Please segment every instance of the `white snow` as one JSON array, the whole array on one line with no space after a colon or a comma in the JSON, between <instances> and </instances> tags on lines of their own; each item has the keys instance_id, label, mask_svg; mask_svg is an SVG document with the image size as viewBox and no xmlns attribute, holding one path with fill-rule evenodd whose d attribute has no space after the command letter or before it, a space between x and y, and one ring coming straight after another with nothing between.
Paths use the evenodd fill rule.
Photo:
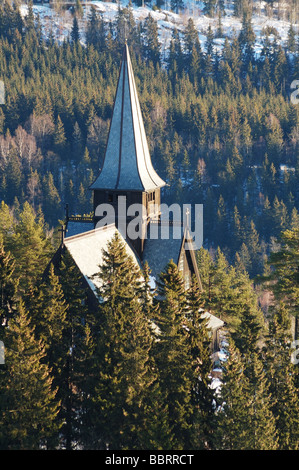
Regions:
<instances>
[{"instance_id":1,"label":"white snow","mask_svg":"<svg viewBox=\"0 0 299 470\"><path fill-rule=\"evenodd\" d=\"M185 7L184 11L178 14L170 11L170 0L166 0L164 9L160 10L153 10L150 6L138 7L132 3L132 10L136 23L143 21L150 14L157 21L159 29L159 34L162 47L162 52L168 46L171 35L174 28L181 32L183 31L190 17L192 18L199 34L199 38L202 46L204 49L209 24L214 32L218 29L218 18L209 18L203 14L203 3L192 0L184 0ZM34 5L33 8L34 13L39 15L46 35L52 32L56 40L60 41L69 36L72 26L73 17L70 10L60 13L55 12L49 5ZM252 20L252 24L256 37L255 53L259 54L262 48L263 35L266 27L276 28L278 42L284 46L286 44L290 22L285 20L283 14L281 19L274 17L271 18L265 14L265 2L259 2L260 7L260 11L254 13ZM83 18L79 20L82 40L84 44L84 28L92 5L102 14L105 21L109 21L114 19L119 7L118 3L99 1L86 1L82 0L82 5L84 13ZM226 7L226 15L221 18L223 34L223 38L215 38L214 43L217 50L221 50L225 37L231 38L235 35L239 34L242 26L241 19L233 16L231 5L228 3ZM28 9L27 4L22 4L20 8L23 16L26 16ZM128 0L119 0L121 7L128 6ZM298 34L298 23L294 28Z\"/></svg>"}]
</instances>

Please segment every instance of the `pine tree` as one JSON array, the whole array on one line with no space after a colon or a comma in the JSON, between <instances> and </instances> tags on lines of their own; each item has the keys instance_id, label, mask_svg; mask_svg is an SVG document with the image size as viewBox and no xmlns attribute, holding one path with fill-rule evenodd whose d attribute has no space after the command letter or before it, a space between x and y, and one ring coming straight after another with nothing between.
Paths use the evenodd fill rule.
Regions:
<instances>
[{"instance_id":1,"label":"pine tree","mask_svg":"<svg viewBox=\"0 0 299 470\"><path fill-rule=\"evenodd\" d=\"M46 356L48 364L56 375L58 370L62 369L60 362L67 353L67 349L63 344L64 335L66 326L66 316L68 307L64 298L63 292L58 278L55 274L53 265L51 264L43 282L36 288L35 298L30 300L29 308L31 313L31 320L35 327L35 334L42 341L45 346Z\"/></svg>"},{"instance_id":2,"label":"pine tree","mask_svg":"<svg viewBox=\"0 0 299 470\"><path fill-rule=\"evenodd\" d=\"M35 26L35 21L33 9L33 4L32 0L30 0L28 3L28 13L26 17L26 29L27 31L31 31L34 30Z\"/></svg>"},{"instance_id":3,"label":"pine tree","mask_svg":"<svg viewBox=\"0 0 299 470\"><path fill-rule=\"evenodd\" d=\"M193 448L205 449L209 449L213 448L213 436L215 428L215 399L214 392L211 386L211 372L212 368L211 351L211 340L209 335L210 331L208 327L208 323L206 318L202 316L203 311L203 297L197 281L194 277L190 288L187 293L187 307L188 333L190 345L190 361L192 365L193 379L192 393L193 423Z\"/></svg>"},{"instance_id":4,"label":"pine tree","mask_svg":"<svg viewBox=\"0 0 299 470\"><path fill-rule=\"evenodd\" d=\"M288 32L288 36L287 43L288 51L291 52L295 52L296 50L296 34L294 28L292 24L291 23Z\"/></svg>"},{"instance_id":5,"label":"pine tree","mask_svg":"<svg viewBox=\"0 0 299 470\"><path fill-rule=\"evenodd\" d=\"M43 182L43 213L45 214L45 218L52 226L56 226L58 222L59 215L61 214L61 201L58 190L55 184L52 172L49 172L44 175Z\"/></svg>"},{"instance_id":6,"label":"pine tree","mask_svg":"<svg viewBox=\"0 0 299 470\"><path fill-rule=\"evenodd\" d=\"M262 321L262 316L260 311L250 305L246 305L239 313L240 322L233 336L234 341L239 350L250 363L251 359L251 355L255 353L257 349L257 345L259 340L261 336L263 324Z\"/></svg>"},{"instance_id":7,"label":"pine tree","mask_svg":"<svg viewBox=\"0 0 299 470\"><path fill-rule=\"evenodd\" d=\"M6 192L6 199L9 204L12 204L15 197L21 197L23 178L20 160L17 154L16 150L12 150L9 155L5 173L5 180L7 189Z\"/></svg>"},{"instance_id":8,"label":"pine tree","mask_svg":"<svg viewBox=\"0 0 299 470\"><path fill-rule=\"evenodd\" d=\"M216 217L216 231L215 236L216 242L218 246L225 246L228 242L228 224L227 209L226 204L222 195L222 193L219 197L217 210Z\"/></svg>"},{"instance_id":9,"label":"pine tree","mask_svg":"<svg viewBox=\"0 0 299 470\"><path fill-rule=\"evenodd\" d=\"M291 325L289 313L282 302L271 320L264 350L264 361L266 372L270 385L269 391L272 397L272 410L276 420L276 425L278 436L278 448L281 450L298 450L299 442L299 415L298 392L295 383L295 367L291 360L291 339L292 339L290 331Z\"/></svg>"},{"instance_id":10,"label":"pine tree","mask_svg":"<svg viewBox=\"0 0 299 470\"><path fill-rule=\"evenodd\" d=\"M10 318L12 318L16 309L17 296L18 284L18 280L15 276L15 260L11 257L10 252L6 253L0 234L0 325L1 337L3 337L2 332L3 327L8 325Z\"/></svg>"},{"instance_id":11,"label":"pine tree","mask_svg":"<svg viewBox=\"0 0 299 470\"><path fill-rule=\"evenodd\" d=\"M160 54L161 46L159 41L158 32L158 28L157 23L151 15L150 13L144 21L145 39L146 37L144 46L145 54L147 60L152 61L154 65L160 64Z\"/></svg>"},{"instance_id":12,"label":"pine tree","mask_svg":"<svg viewBox=\"0 0 299 470\"><path fill-rule=\"evenodd\" d=\"M159 308L154 319L160 331L159 336L159 340L155 345L155 356L159 374L159 381L162 395L168 410L168 423L173 436L173 447L178 450L188 448L192 445L192 412L191 391L193 374L187 333L186 328L187 324L186 315L186 299L183 279L176 265L171 260L164 271L160 275L160 280L158 284L158 302Z\"/></svg>"},{"instance_id":13,"label":"pine tree","mask_svg":"<svg viewBox=\"0 0 299 470\"><path fill-rule=\"evenodd\" d=\"M203 1L204 5L204 12L207 16L212 17L214 16L215 12L216 4L216 0L205 0Z\"/></svg>"},{"instance_id":14,"label":"pine tree","mask_svg":"<svg viewBox=\"0 0 299 470\"><path fill-rule=\"evenodd\" d=\"M45 226L43 218L40 214L36 214L28 203L24 203L17 221L14 228L15 232L9 239L7 243L7 248L18 261L15 265L15 275L19 280L19 292L24 293L28 290L30 286L34 286L37 280L41 279L43 272L46 267L50 257L52 250L50 242L45 233Z\"/></svg>"},{"instance_id":15,"label":"pine tree","mask_svg":"<svg viewBox=\"0 0 299 470\"><path fill-rule=\"evenodd\" d=\"M285 91L286 83L286 78L288 75L288 64L286 55L281 45L280 44L277 50L278 51L275 51L273 59L273 65L274 63L272 76L273 78L273 83L277 91L281 93Z\"/></svg>"},{"instance_id":16,"label":"pine tree","mask_svg":"<svg viewBox=\"0 0 299 470\"><path fill-rule=\"evenodd\" d=\"M244 372L244 364L241 355L230 337L228 349L228 357L223 366L223 374L219 409L217 415L217 424L215 441L217 450L244 450L248 449L248 414L249 386L248 379Z\"/></svg>"},{"instance_id":17,"label":"pine tree","mask_svg":"<svg viewBox=\"0 0 299 470\"><path fill-rule=\"evenodd\" d=\"M140 299L140 272L132 258L128 257L125 247L117 232L103 252L103 263L97 276L101 280L102 288L98 291L103 300L101 308L102 327L99 340L96 384L94 401L97 417L95 425L98 430L100 438L98 445L103 448L107 442L110 449L135 449L146 448L147 442L149 438L147 434L147 421L151 419L152 408L148 405L150 398L150 391L154 381L150 352L152 345L152 337L149 319L144 316Z\"/></svg>"},{"instance_id":18,"label":"pine tree","mask_svg":"<svg viewBox=\"0 0 299 470\"><path fill-rule=\"evenodd\" d=\"M36 326L36 333L38 337L43 339L45 343L45 361L50 365L53 374L54 384L57 388L57 396L61 402L59 417L63 423L60 434L62 445L69 451L77 441L86 443L82 436L84 432L81 428L81 412L86 410L86 402L90 401L86 394L88 389L89 398L92 389L89 376L93 373L92 362L88 362L93 350L89 319L86 304L86 291L82 286L82 279L78 274L76 266L71 261L67 251L55 265L55 272L52 264L50 264L44 274L43 279L36 287L31 295L25 296L33 322Z\"/></svg>"},{"instance_id":19,"label":"pine tree","mask_svg":"<svg viewBox=\"0 0 299 470\"><path fill-rule=\"evenodd\" d=\"M56 397L56 391L53 387L52 380L48 366L43 362L45 351L42 342L36 339L34 335L34 330L22 303L18 307L18 314L10 323L10 327L5 340L6 356L5 354L6 368L0 371L0 387L1 391L0 398L0 447L4 450L35 450L46 447L50 448L58 443L58 434L61 423L57 422L57 416L59 409L59 403Z\"/></svg>"},{"instance_id":20,"label":"pine tree","mask_svg":"<svg viewBox=\"0 0 299 470\"><path fill-rule=\"evenodd\" d=\"M75 162L79 162L82 155L84 149L83 142L83 138L82 133L77 121L76 121L74 126L73 135L72 134L73 140L72 148L73 156Z\"/></svg>"},{"instance_id":21,"label":"pine tree","mask_svg":"<svg viewBox=\"0 0 299 470\"><path fill-rule=\"evenodd\" d=\"M205 47L206 51L206 55L212 57L214 52L214 35L210 24L207 31L207 33Z\"/></svg>"},{"instance_id":22,"label":"pine tree","mask_svg":"<svg viewBox=\"0 0 299 470\"><path fill-rule=\"evenodd\" d=\"M275 165L279 162L283 144L283 132L279 121L274 115L270 115L267 124L267 131L266 135L267 151L270 161L272 161Z\"/></svg>"},{"instance_id":23,"label":"pine tree","mask_svg":"<svg viewBox=\"0 0 299 470\"><path fill-rule=\"evenodd\" d=\"M245 235L246 245L247 246L250 258L250 262L251 266L248 269L249 273L253 276L258 274L261 270L261 260L260 255L261 249L259 239L259 235L256 228L253 220L251 220Z\"/></svg>"},{"instance_id":24,"label":"pine tree","mask_svg":"<svg viewBox=\"0 0 299 470\"><path fill-rule=\"evenodd\" d=\"M198 31L196 29L192 18L189 18L187 25L184 31L184 41L185 65L186 71L190 73L192 68L191 78L195 79L201 68L202 62L202 57L201 48L198 35Z\"/></svg>"},{"instance_id":25,"label":"pine tree","mask_svg":"<svg viewBox=\"0 0 299 470\"><path fill-rule=\"evenodd\" d=\"M206 302L206 308L210 309L214 312L217 312L217 315L221 318L225 318L227 310L227 301L231 294L231 284L232 280L231 275L229 271L229 265L227 260L223 252L218 248L215 255L215 260L211 265L208 260L209 268L209 285L208 289L209 295L208 299Z\"/></svg>"},{"instance_id":26,"label":"pine tree","mask_svg":"<svg viewBox=\"0 0 299 470\"><path fill-rule=\"evenodd\" d=\"M178 13L180 9L182 9L184 5L182 0L171 0L171 9L177 13Z\"/></svg>"},{"instance_id":27,"label":"pine tree","mask_svg":"<svg viewBox=\"0 0 299 470\"><path fill-rule=\"evenodd\" d=\"M293 231L287 230L281 233L279 240L280 245L278 251L271 253L269 259L269 265L273 267L274 271L269 276L264 279L265 282L276 281L273 283L271 282L270 287L274 294L276 302L277 301L283 300L291 315L294 315L295 319L295 339L299 339L299 313L298 309L299 301L299 290L298 273L299 257L298 250L299 230L297 229Z\"/></svg>"},{"instance_id":28,"label":"pine tree","mask_svg":"<svg viewBox=\"0 0 299 470\"><path fill-rule=\"evenodd\" d=\"M55 273L59 281L67 307L61 345L62 349L60 373L57 378L59 387L59 395L62 401L62 408L61 413L64 418L64 426L62 430L66 448L71 450L78 439L85 446L91 446L90 438L92 434L91 418L88 413L93 413L91 402L94 384L93 379L95 372L95 359L94 354L96 337L98 333L98 310L96 304L89 308L87 293L82 283L82 275L66 249L62 254ZM81 424L81 412L83 424Z\"/></svg>"},{"instance_id":29,"label":"pine tree","mask_svg":"<svg viewBox=\"0 0 299 470\"><path fill-rule=\"evenodd\" d=\"M248 424L247 447L250 450L277 450L278 446L278 443L275 418L272 411L272 402L273 398L269 391L269 382L264 371L263 364L257 352L256 352L251 355L250 363L247 366L246 374L249 380Z\"/></svg>"},{"instance_id":30,"label":"pine tree","mask_svg":"<svg viewBox=\"0 0 299 470\"><path fill-rule=\"evenodd\" d=\"M169 49L167 60L167 67L168 71L171 76L175 76L177 74L181 74L183 67L183 54L181 41L179 31L175 28L173 28Z\"/></svg>"},{"instance_id":31,"label":"pine tree","mask_svg":"<svg viewBox=\"0 0 299 470\"><path fill-rule=\"evenodd\" d=\"M254 62L254 54L255 34L252 27L251 20L251 14L247 11L243 13L242 24L242 28L239 35L238 39L242 53L243 63L246 69L250 63L253 64Z\"/></svg>"},{"instance_id":32,"label":"pine tree","mask_svg":"<svg viewBox=\"0 0 299 470\"><path fill-rule=\"evenodd\" d=\"M92 44L96 48L103 50L105 46L106 32L105 24L103 18L98 16L97 9L93 6L91 6L91 11L86 28L86 40L88 44Z\"/></svg>"},{"instance_id":33,"label":"pine tree","mask_svg":"<svg viewBox=\"0 0 299 470\"><path fill-rule=\"evenodd\" d=\"M76 44L79 42L80 38L79 27L78 22L76 14L73 19L73 21L71 33L71 39L74 44Z\"/></svg>"},{"instance_id":34,"label":"pine tree","mask_svg":"<svg viewBox=\"0 0 299 470\"><path fill-rule=\"evenodd\" d=\"M61 153L65 150L66 140L65 131L63 123L59 114L57 117L53 139L54 137L54 146L55 150L59 153Z\"/></svg>"}]
</instances>

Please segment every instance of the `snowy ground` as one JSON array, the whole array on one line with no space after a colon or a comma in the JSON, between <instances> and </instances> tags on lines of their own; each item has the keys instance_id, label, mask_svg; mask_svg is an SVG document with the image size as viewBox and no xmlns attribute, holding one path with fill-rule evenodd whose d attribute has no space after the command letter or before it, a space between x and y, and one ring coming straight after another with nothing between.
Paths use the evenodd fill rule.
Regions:
<instances>
[{"instance_id":1,"label":"snowy ground","mask_svg":"<svg viewBox=\"0 0 299 470\"><path fill-rule=\"evenodd\" d=\"M170 37L174 27L181 31L183 30L187 23L189 18L192 17L195 25L198 29L200 42L204 49L207 30L210 24L214 32L217 30L218 23L218 19L209 18L203 14L203 3L193 0L186 0L184 12L177 14L169 10L170 0L166 0L165 10L155 11L148 6L144 7L136 7L133 3L133 12L136 22L143 21L150 14L158 23L160 39L162 45L162 49L168 48ZM35 14L39 14L44 30L45 36L51 32L59 42L69 36L72 26L73 17L70 10L59 14L47 5L34 5L33 9ZM258 54L262 47L263 30L267 27L273 27L277 32L278 41L284 46L286 43L290 22L283 19L270 18L266 15L263 7L264 3L260 2L261 7L259 12L254 14L252 23L254 31L256 35L256 53ZM91 5L94 5L106 21L113 20L118 11L118 3L99 1L86 1L82 0L84 14L83 18L79 21L80 26L82 42L84 42L84 27L87 20ZM223 37L214 39L215 46L220 50L226 37L231 38L234 34L238 34L241 28L241 20L233 16L231 8L226 8L226 15L221 18ZM21 6L21 11L24 16L27 14L27 7L25 4ZM120 0L121 6L127 6L129 0ZM298 24L293 27L298 31Z\"/></svg>"}]
</instances>

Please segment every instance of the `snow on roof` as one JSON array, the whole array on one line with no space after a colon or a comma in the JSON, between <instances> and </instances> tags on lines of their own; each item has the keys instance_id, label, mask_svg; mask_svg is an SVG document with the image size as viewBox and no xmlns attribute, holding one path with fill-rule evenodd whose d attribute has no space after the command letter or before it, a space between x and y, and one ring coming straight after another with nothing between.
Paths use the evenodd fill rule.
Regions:
<instances>
[{"instance_id":1,"label":"snow on roof","mask_svg":"<svg viewBox=\"0 0 299 470\"><path fill-rule=\"evenodd\" d=\"M71 255L76 264L88 283L92 290L96 293L96 289L100 287L100 282L98 278L93 279L93 276L99 272L99 266L101 266L103 262L103 250L107 249L108 244L117 232L124 243L126 248L127 254L132 257L135 262L139 266L138 262L133 252L113 223L111 225L94 229L84 233L65 238L64 243L65 246Z\"/></svg>"},{"instance_id":2,"label":"snow on roof","mask_svg":"<svg viewBox=\"0 0 299 470\"><path fill-rule=\"evenodd\" d=\"M213 330L220 328L224 326L224 322L215 316L210 313L206 311L204 312L203 312L201 316L207 319L208 321L207 327Z\"/></svg>"}]
</instances>

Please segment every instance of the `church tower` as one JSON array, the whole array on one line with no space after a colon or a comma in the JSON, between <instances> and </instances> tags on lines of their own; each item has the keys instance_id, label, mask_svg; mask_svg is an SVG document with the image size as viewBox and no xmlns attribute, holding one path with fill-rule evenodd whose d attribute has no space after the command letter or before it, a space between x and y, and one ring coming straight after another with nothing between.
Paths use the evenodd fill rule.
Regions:
<instances>
[{"instance_id":1,"label":"church tower","mask_svg":"<svg viewBox=\"0 0 299 470\"><path fill-rule=\"evenodd\" d=\"M94 183L89 188L93 190L94 212L94 219L95 225L99 222L101 215L97 214L97 207L103 204L111 204L115 212L115 223L118 228L121 224L121 217L127 228L131 220L137 217L133 214L127 215L127 208L135 204L143 205L143 213L138 215L141 225L137 231L143 235L129 240L138 254L142 258L145 236L148 225L151 220L159 220L160 196L160 190L166 184L155 171L152 164L146 136L129 52L128 45L125 43L122 59L113 110L104 160L102 168ZM119 214L120 201L125 202L125 211Z\"/></svg>"}]
</instances>

